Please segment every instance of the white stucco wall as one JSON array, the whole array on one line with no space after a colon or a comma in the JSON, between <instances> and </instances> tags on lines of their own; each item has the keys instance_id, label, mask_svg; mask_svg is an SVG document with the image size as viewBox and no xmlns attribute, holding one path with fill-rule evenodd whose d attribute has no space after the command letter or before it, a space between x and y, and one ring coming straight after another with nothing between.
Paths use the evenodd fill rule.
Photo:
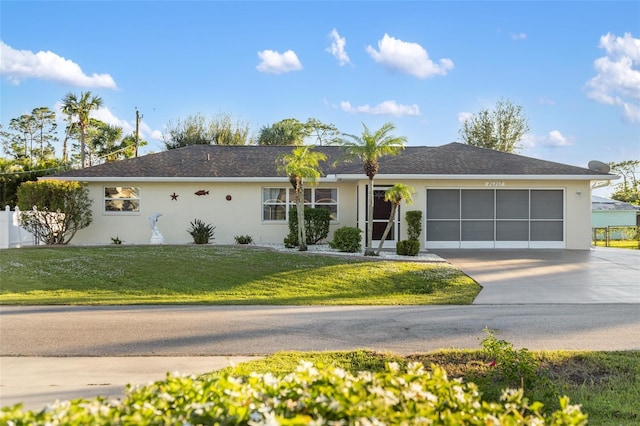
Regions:
<instances>
[{"instance_id":1,"label":"white stucco wall","mask_svg":"<svg viewBox=\"0 0 640 426\"><path fill-rule=\"evenodd\" d=\"M151 230L148 217L156 213L162 214L158 221L158 227L164 238L166 244L183 244L193 242L187 231L191 221L197 218L216 226L213 244L235 244L235 235L251 235L256 243L271 244L281 244L288 231L287 222L262 221L262 187L287 187L288 183L266 183L244 182L226 183L214 182L200 183L119 181L106 183L93 182L89 184L90 196L93 200L93 223L89 228L78 231L71 244L111 244L111 237L118 237L126 244L150 244ZM375 179L375 186L390 186L399 182L413 186L415 190L413 205L402 204L400 218L403 222L406 210L426 210L426 189L434 188L488 189L494 182L501 189L563 189L565 204L565 249L589 250L591 242L591 204L590 181L516 180L502 180L498 182L482 180L447 180ZM360 226L363 230L366 219L365 196L368 183L366 179L332 182L321 182L317 187L338 188L338 221L332 222L328 241L332 238L333 230L343 226ZM104 186L132 186L140 188L140 213L104 213ZM406 226L402 225L399 239L406 239ZM194 194L200 190L210 191L208 195L200 196ZM423 232L421 243L424 248L424 221L426 217L423 212ZM177 201L170 198L173 192L178 195ZM231 200L226 200L227 195L231 195Z\"/></svg>"},{"instance_id":2,"label":"white stucco wall","mask_svg":"<svg viewBox=\"0 0 640 426\"><path fill-rule=\"evenodd\" d=\"M93 223L87 228L78 232L72 241L75 245L90 244L110 244L113 237L117 237L127 244L150 244L151 229L148 217L160 212L157 224L166 244L177 244L192 243L192 238L187 231L190 227L190 222L199 219L216 227L213 243L220 244L235 244L235 235L251 235L256 243L281 244L288 233L288 224L284 221L262 221L262 187L285 187L289 184L270 183L262 185L255 183L163 183L118 181L106 183L89 183L90 196L93 200ZM104 211L104 186L140 187L140 212L134 213ZM350 195L353 189L350 185L331 183L319 187L338 188L338 221L332 222L330 228L330 236L337 227L346 225L355 226L355 197ZM201 190L210 192L206 195L199 196L194 193ZM173 193L178 194L177 201L170 198ZM227 195L231 196L231 200L226 199Z\"/></svg>"}]
</instances>

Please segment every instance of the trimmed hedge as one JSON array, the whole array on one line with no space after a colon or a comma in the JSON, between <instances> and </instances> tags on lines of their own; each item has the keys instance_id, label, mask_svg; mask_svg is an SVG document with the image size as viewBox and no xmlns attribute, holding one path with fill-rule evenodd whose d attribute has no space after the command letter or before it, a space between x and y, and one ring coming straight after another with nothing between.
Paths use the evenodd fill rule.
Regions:
<instances>
[{"instance_id":1,"label":"trimmed hedge","mask_svg":"<svg viewBox=\"0 0 640 426\"><path fill-rule=\"evenodd\" d=\"M396 243L396 251L398 255L409 256L417 256L419 252L420 248L420 242L417 240L413 240L401 240Z\"/></svg>"},{"instance_id":2,"label":"trimmed hedge","mask_svg":"<svg viewBox=\"0 0 640 426\"><path fill-rule=\"evenodd\" d=\"M578 406L570 405L566 396L560 399L560 409L545 417L540 411L543 404L536 402L529 404L521 391L505 390L501 404L482 401L476 385L448 379L443 369L434 365L428 373L420 363L412 363L402 372L396 363L389 363L383 373L361 372L355 375L339 368L316 366L303 360L295 372L279 378L270 374L252 374L247 377L234 376L227 372L221 372L206 379L199 379L194 376L176 377L169 374L165 381L130 389L124 401L100 398L57 403L39 412L22 411L19 405L0 410L0 424L128 425L133 424L158 425L180 424L185 425L215 424L224 425L318 425L323 424L368 425L396 424L421 425L585 425L587 419Z\"/></svg>"},{"instance_id":3,"label":"trimmed hedge","mask_svg":"<svg viewBox=\"0 0 640 426\"><path fill-rule=\"evenodd\" d=\"M334 232L334 238L329 244L331 248L344 252L354 253L361 250L361 246L362 236L361 237L362 230L355 227L341 227Z\"/></svg>"},{"instance_id":4,"label":"trimmed hedge","mask_svg":"<svg viewBox=\"0 0 640 426\"><path fill-rule=\"evenodd\" d=\"M327 209L304 207L304 219L306 227L306 245L313 245L317 243L328 236L330 223L330 213ZM289 229L289 234L284 241L286 246L290 248L299 245L298 238L298 226L297 207L292 207L289 211L289 219L288 223Z\"/></svg>"}]
</instances>

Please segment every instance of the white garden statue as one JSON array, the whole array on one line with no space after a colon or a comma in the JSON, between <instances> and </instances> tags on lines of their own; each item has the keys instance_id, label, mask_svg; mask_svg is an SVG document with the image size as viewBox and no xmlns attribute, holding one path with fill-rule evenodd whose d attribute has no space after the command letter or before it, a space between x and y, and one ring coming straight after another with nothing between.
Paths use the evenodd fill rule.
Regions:
<instances>
[{"instance_id":1,"label":"white garden statue","mask_svg":"<svg viewBox=\"0 0 640 426\"><path fill-rule=\"evenodd\" d=\"M164 238L159 229L157 225L158 218L163 215L159 213L156 213L149 217L150 224L152 232L150 243L153 244L164 244Z\"/></svg>"}]
</instances>

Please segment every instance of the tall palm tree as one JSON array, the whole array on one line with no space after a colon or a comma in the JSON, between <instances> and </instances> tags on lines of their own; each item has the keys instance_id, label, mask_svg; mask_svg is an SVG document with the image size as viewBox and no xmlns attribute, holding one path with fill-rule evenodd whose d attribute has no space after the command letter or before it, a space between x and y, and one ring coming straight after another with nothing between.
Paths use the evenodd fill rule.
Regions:
<instances>
[{"instance_id":1,"label":"tall palm tree","mask_svg":"<svg viewBox=\"0 0 640 426\"><path fill-rule=\"evenodd\" d=\"M313 152L311 146L299 146L294 148L290 153L279 156L277 160L278 167L278 171L283 172L288 176L289 180L293 187L296 195L296 205L298 224L298 233L299 251L307 251L306 238L306 228L304 218L304 184L305 180L313 183L321 176L320 161L326 160L326 154L319 152Z\"/></svg>"},{"instance_id":2,"label":"tall palm tree","mask_svg":"<svg viewBox=\"0 0 640 426\"><path fill-rule=\"evenodd\" d=\"M74 93L68 93L63 99L62 112L72 119L75 117L77 125L79 126L81 133L81 158L82 168L86 167L86 131L89 124L90 115L91 111L99 109L102 105L102 99L98 96L92 96L90 91L81 92L79 99Z\"/></svg>"},{"instance_id":3,"label":"tall palm tree","mask_svg":"<svg viewBox=\"0 0 640 426\"><path fill-rule=\"evenodd\" d=\"M392 228L397 210L403 200L405 201L405 204L409 205L413 204L413 199L412 197L415 192L414 188L408 185L397 183L385 191L385 201L391 202L392 206L390 217L379 244L376 254L379 255L388 234Z\"/></svg>"},{"instance_id":4,"label":"tall palm tree","mask_svg":"<svg viewBox=\"0 0 640 426\"><path fill-rule=\"evenodd\" d=\"M364 171L369 180L368 193L368 201L367 238L366 247L364 255L369 256L376 255L372 249L373 227L374 191L373 186L374 178L379 169L378 158L389 155L397 155L405 146L407 139L405 136L397 137L390 134L396 127L391 123L386 123L378 130L372 133L367 126L363 123L364 130L361 136L344 134L352 140L339 139L338 143L343 147L346 152L346 158L357 158L363 161Z\"/></svg>"}]
</instances>

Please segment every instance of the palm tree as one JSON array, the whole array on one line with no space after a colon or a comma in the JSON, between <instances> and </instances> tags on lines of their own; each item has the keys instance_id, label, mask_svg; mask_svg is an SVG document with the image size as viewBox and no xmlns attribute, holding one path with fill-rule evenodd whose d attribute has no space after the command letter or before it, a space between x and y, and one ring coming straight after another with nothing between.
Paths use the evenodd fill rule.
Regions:
<instances>
[{"instance_id":1,"label":"palm tree","mask_svg":"<svg viewBox=\"0 0 640 426\"><path fill-rule=\"evenodd\" d=\"M92 119L92 123L94 130L90 145L90 150L95 156L97 161L113 161L118 159L121 149L121 143L123 136L123 128L121 127L105 123L101 121ZM90 156L90 164L92 164L92 156Z\"/></svg>"},{"instance_id":2,"label":"palm tree","mask_svg":"<svg viewBox=\"0 0 640 426\"><path fill-rule=\"evenodd\" d=\"M404 200L406 205L411 205L413 201L412 197L415 192L413 187L401 183L397 183L385 191L385 201L391 202L392 208L388 222L379 244L376 254L379 255L388 234L392 228L397 210L403 200Z\"/></svg>"},{"instance_id":3,"label":"palm tree","mask_svg":"<svg viewBox=\"0 0 640 426\"><path fill-rule=\"evenodd\" d=\"M290 145L297 146L302 145L304 139L308 136L310 131L306 125L294 118L289 118L277 122L270 126L263 126L260 130L258 138L258 145Z\"/></svg>"},{"instance_id":4,"label":"palm tree","mask_svg":"<svg viewBox=\"0 0 640 426\"><path fill-rule=\"evenodd\" d=\"M89 118L91 111L99 109L102 105L102 99L98 96L92 96L90 91L82 92L81 93L79 98L74 94L70 92L63 99L62 112L72 119L76 117L76 122L80 129L81 133L81 160L82 168L86 167L86 147L85 140L87 127L89 123Z\"/></svg>"},{"instance_id":5,"label":"palm tree","mask_svg":"<svg viewBox=\"0 0 640 426\"><path fill-rule=\"evenodd\" d=\"M278 171L283 172L288 176L289 180L293 187L296 195L296 205L298 224L298 239L300 251L307 251L306 238L306 230L304 218L304 182L307 180L313 183L320 177L321 173L319 165L320 161L326 160L326 154L319 152L313 152L311 146L299 146L294 148L290 153L279 156L276 161L278 164Z\"/></svg>"},{"instance_id":6,"label":"palm tree","mask_svg":"<svg viewBox=\"0 0 640 426\"><path fill-rule=\"evenodd\" d=\"M364 130L361 136L344 134L353 140L349 140L339 139L338 143L346 150L346 159L353 158L357 158L363 161L364 171L369 180L368 195L368 199L367 240L364 255L369 256L376 255L372 248L373 226L374 193L373 184L374 178L379 169L378 159L383 156L392 155L396 155L403 149L407 139L406 137L396 137L389 133L396 128L392 123L386 123L380 129L373 133L369 130L367 126L363 123Z\"/></svg>"}]
</instances>

